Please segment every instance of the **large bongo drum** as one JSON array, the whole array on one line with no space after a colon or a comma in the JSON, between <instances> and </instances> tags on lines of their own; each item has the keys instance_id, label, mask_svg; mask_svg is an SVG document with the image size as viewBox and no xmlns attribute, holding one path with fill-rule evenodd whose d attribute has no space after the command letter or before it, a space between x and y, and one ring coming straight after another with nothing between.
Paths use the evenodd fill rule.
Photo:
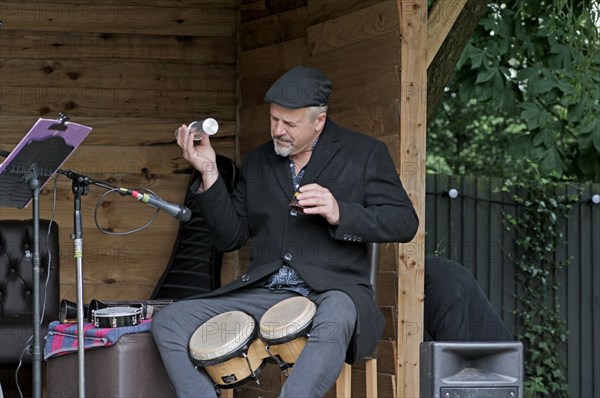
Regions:
<instances>
[{"instance_id":1,"label":"large bongo drum","mask_svg":"<svg viewBox=\"0 0 600 398\"><path fill-rule=\"evenodd\" d=\"M203 367L207 373L216 384L223 388L231 388L236 387L251 379L256 380L264 365L263 360L266 356L263 344L256 338L257 332L256 321L249 315L240 311L229 311L212 318L200 326L194 333L189 342L189 353L191 360L194 365Z\"/></svg>"},{"instance_id":2,"label":"large bongo drum","mask_svg":"<svg viewBox=\"0 0 600 398\"><path fill-rule=\"evenodd\" d=\"M301 296L297 296L284 300L275 305L265 312L260 321L259 326L259 337L266 345L266 349L269 356L277 362L282 369L292 366L296 361L305 345L307 340L317 306L313 301Z\"/></svg>"}]
</instances>

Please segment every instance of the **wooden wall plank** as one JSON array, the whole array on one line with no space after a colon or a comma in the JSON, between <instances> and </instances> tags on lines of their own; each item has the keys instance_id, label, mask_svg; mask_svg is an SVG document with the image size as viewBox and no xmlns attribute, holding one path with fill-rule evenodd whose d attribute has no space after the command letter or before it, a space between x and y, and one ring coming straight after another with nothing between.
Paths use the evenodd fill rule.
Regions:
<instances>
[{"instance_id":1,"label":"wooden wall plank","mask_svg":"<svg viewBox=\"0 0 600 398\"><path fill-rule=\"evenodd\" d=\"M141 63L125 61L118 62L112 61L96 61L92 64L88 63L83 60L64 60L56 58L46 60L12 59L0 61L0 67L3 71L0 81L0 85L8 90L13 86L30 87L39 87L41 92L52 87L77 87L82 91L87 91L90 96L95 90L101 87L105 89L125 87L149 88L160 92L173 90L180 91L198 91L213 94L217 98L223 93L235 93L235 80L230 78L235 75L235 65L196 65L192 68L189 64L171 63Z\"/></svg>"},{"instance_id":2,"label":"wooden wall plank","mask_svg":"<svg viewBox=\"0 0 600 398\"><path fill-rule=\"evenodd\" d=\"M191 8L163 7L159 8L139 5L131 6L113 5L91 6L79 3L69 4L61 2L50 4L45 3L15 2L3 2L0 11L0 17L3 21L3 31L20 30L66 32L126 33L141 34L228 37L235 36L236 10L221 7L217 4Z\"/></svg>"},{"instance_id":3,"label":"wooden wall plank","mask_svg":"<svg viewBox=\"0 0 600 398\"><path fill-rule=\"evenodd\" d=\"M308 9L310 16L311 25L314 25L328 21L336 18L365 8L381 2L381 0L342 0L344 1L336 0L310 0L308 3Z\"/></svg>"},{"instance_id":4,"label":"wooden wall plank","mask_svg":"<svg viewBox=\"0 0 600 398\"><path fill-rule=\"evenodd\" d=\"M306 6L307 0L242 0L240 5L241 23L243 23L254 20L282 13L299 8L302 8Z\"/></svg>"},{"instance_id":5,"label":"wooden wall plank","mask_svg":"<svg viewBox=\"0 0 600 398\"><path fill-rule=\"evenodd\" d=\"M332 111L341 111L355 109L365 106L380 104L384 101L391 104L398 92L400 84L399 85L397 70L393 67L385 65L371 68L366 71L359 70L352 76L335 78L335 84L339 85L331 95L332 105L331 104Z\"/></svg>"},{"instance_id":6,"label":"wooden wall plank","mask_svg":"<svg viewBox=\"0 0 600 398\"><path fill-rule=\"evenodd\" d=\"M308 26L308 14L305 6L292 10L242 23L240 27L241 49L244 51L267 46L300 38L306 37L306 30Z\"/></svg>"},{"instance_id":7,"label":"wooden wall plank","mask_svg":"<svg viewBox=\"0 0 600 398\"><path fill-rule=\"evenodd\" d=\"M362 131L374 137L380 138L385 136L396 135L399 128L399 120L396 105L387 101L383 101L379 103L367 104L361 104L361 106L353 108L349 108L339 111L335 108L331 109L330 116L335 120L343 120L345 127L358 131Z\"/></svg>"},{"instance_id":8,"label":"wooden wall plank","mask_svg":"<svg viewBox=\"0 0 600 398\"><path fill-rule=\"evenodd\" d=\"M279 43L269 46L246 51L241 54L241 67L242 81L249 80L262 80L263 85L267 83L269 77L271 80L271 84L285 71L297 65L306 63L308 60L308 50L306 38L299 38L283 43Z\"/></svg>"},{"instance_id":9,"label":"wooden wall plank","mask_svg":"<svg viewBox=\"0 0 600 398\"><path fill-rule=\"evenodd\" d=\"M232 106L235 102L235 92L207 92L184 90L159 91L145 88L133 81L121 87L113 88L91 87L81 87L76 84L37 86L28 86L20 84L3 86L5 93L0 104L3 113L11 115L37 115L47 117L55 117L60 112L64 112L71 116L73 121L82 116L101 117L110 114L116 117L170 117L186 120L192 115L209 115L230 120L234 120L235 110Z\"/></svg>"},{"instance_id":10,"label":"wooden wall plank","mask_svg":"<svg viewBox=\"0 0 600 398\"><path fill-rule=\"evenodd\" d=\"M361 42L365 41L389 32L398 30L398 23L396 5L394 1L379 2L372 6L358 10L352 13L341 16L316 25L311 26L308 30L308 37L311 53L313 55Z\"/></svg>"},{"instance_id":11,"label":"wooden wall plank","mask_svg":"<svg viewBox=\"0 0 600 398\"><path fill-rule=\"evenodd\" d=\"M90 12L96 8L108 5L137 6L145 6L163 8L161 7L183 8L222 7L222 8L234 10L237 6L237 0L153 0L150 2L147 0L85 0L85 6L91 10L87 11ZM82 0L61 0L60 2L69 6L80 5L81 7ZM58 2L55 0L36 0L34 3L43 4L47 7Z\"/></svg>"},{"instance_id":12,"label":"wooden wall plank","mask_svg":"<svg viewBox=\"0 0 600 398\"><path fill-rule=\"evenodd\" d=\"M311 55L311 63L318 66L332 75L335 76L336 80L342 78L355 77L356 73L361 73L370 78L377 70L387 67L394 69L398 68L401 54L401 43L398 31L390 31L377 36L354 43L331 49ZM313 40L320 40L315 36L309 36L309 47L313 46ZM367 91L370 89L368 82L363 88ZM334 93L340 87L339 83L334 89ZM340 62L340 60L347 60L352 62ZM379 61L373 62L374 58ZM358 82L353 85L360 85ZM365 84L364 80L361 83Z\"/></svg>"},{"instance_id":13,"label":"wooden wall plank","mask_svg":"<svg viewBox=\"0 0 600 398\"><path fill-rule=\"evenodd\" d=\"M3 30L0 39L0 48L2 48L2 59L49 59L100 60L125 60L139 62L149 62L162 61L175 63L196 64L216 63L221 64L235 64L236 56L236 44L234 39L230 37L204 37L177 35L148 35L117 33L49 32L17 30Z\"/></svg>"}]
</instances>

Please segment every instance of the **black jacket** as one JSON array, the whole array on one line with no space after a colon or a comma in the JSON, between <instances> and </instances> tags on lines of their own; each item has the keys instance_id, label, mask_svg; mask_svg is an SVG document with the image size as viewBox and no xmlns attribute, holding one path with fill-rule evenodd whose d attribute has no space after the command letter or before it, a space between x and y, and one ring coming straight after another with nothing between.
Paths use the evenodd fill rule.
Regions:
<instances>
[{"instance_id":1,"label":"black jacket","mask_svg":"<svg viewBox=\"0 0 600 398\"><path fill-rule=\"evenodd\" d=\"M323 217L316 215L291 215L289 205L293 192L288 158L279 157L274 151L272 142L268 142L249 152L243 163L240 180L231 199L221 178L210 188L195 197L211 229L214 242L219 250L230 251L242 247L249 239L250 263L246 274L208 295L219 295L252 285L274 272L285 262L295 268L314 291L340 290L346 292L354 301L359 315L352 343L347 354L347 362L352 363L373 351L383 331L384 319L373 296L373 291L369 281L368 242L408 242L415 235L418 224L416 213L400 181L394 164L384 144L374 138L340 127L328 118L307 167L301 184L317 183L330 190L338 202L340 211L339 226L330 226Z\"/></svg>"}]
</instances>

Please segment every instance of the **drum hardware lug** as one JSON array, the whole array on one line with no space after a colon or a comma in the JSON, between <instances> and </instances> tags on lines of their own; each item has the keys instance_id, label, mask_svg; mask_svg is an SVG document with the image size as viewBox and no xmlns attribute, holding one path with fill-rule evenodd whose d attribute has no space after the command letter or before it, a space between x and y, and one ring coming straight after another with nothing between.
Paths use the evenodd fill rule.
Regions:
<instances>
[{"instance_id":1,"label":"drum hardware lug","mask_svg":"<svg viewBox=\"0 0 600 398\"><path fill-rule=\"evenodd\" d=\"M222 390L223 390L222 386L218 384L213 384L213 388L214 388L217 395L217 397L221 397L223 394ZM197 367L196 368L197 370Z\"/></svg>"},{"instance_id":2,"label":"drum hardware lug","mask_svg":"<svg viewBox=\"0 0 600 398\"><path fill-rule=\"evenodd\" d=\"M259 382L258 376L253 369L247 354L244 352L243 354L242 352L242 357L245 359L249 369L251 373L250 377L255 381L257 385L260 385L260 380Z\"/></svg>"},{"instance_id":3,"label":"drum hardware lug","mask_svg":"<svg viewBox=\"0 0 600 398\"><path fill-rule=\"evenodd\" d=\"M287 378L289 375L289 373L287 369L289 368L289 364L283 361L278 357L270 352L270 345L266 345L265 348L267 352L271 359L273 359L277 364L280 369L285 375Z\"/></svg>"}]
</instances>

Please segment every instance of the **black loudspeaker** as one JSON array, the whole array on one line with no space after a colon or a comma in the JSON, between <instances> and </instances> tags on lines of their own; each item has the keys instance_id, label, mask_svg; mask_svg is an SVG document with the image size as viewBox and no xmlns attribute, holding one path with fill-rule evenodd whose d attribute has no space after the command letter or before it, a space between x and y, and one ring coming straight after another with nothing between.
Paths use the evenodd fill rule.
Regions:
<instances>
[{"instance_id":1,"label":"black loudspeaker","mask_svg":"<svg viewBox=\"0 0 600 398\"><path fill-rule=\"evenodd\" d=\"M521 342L423 342L420 347L420 393L422 398L515 398L523 396L523 351Z\"/></svg>"}]
</instances>

